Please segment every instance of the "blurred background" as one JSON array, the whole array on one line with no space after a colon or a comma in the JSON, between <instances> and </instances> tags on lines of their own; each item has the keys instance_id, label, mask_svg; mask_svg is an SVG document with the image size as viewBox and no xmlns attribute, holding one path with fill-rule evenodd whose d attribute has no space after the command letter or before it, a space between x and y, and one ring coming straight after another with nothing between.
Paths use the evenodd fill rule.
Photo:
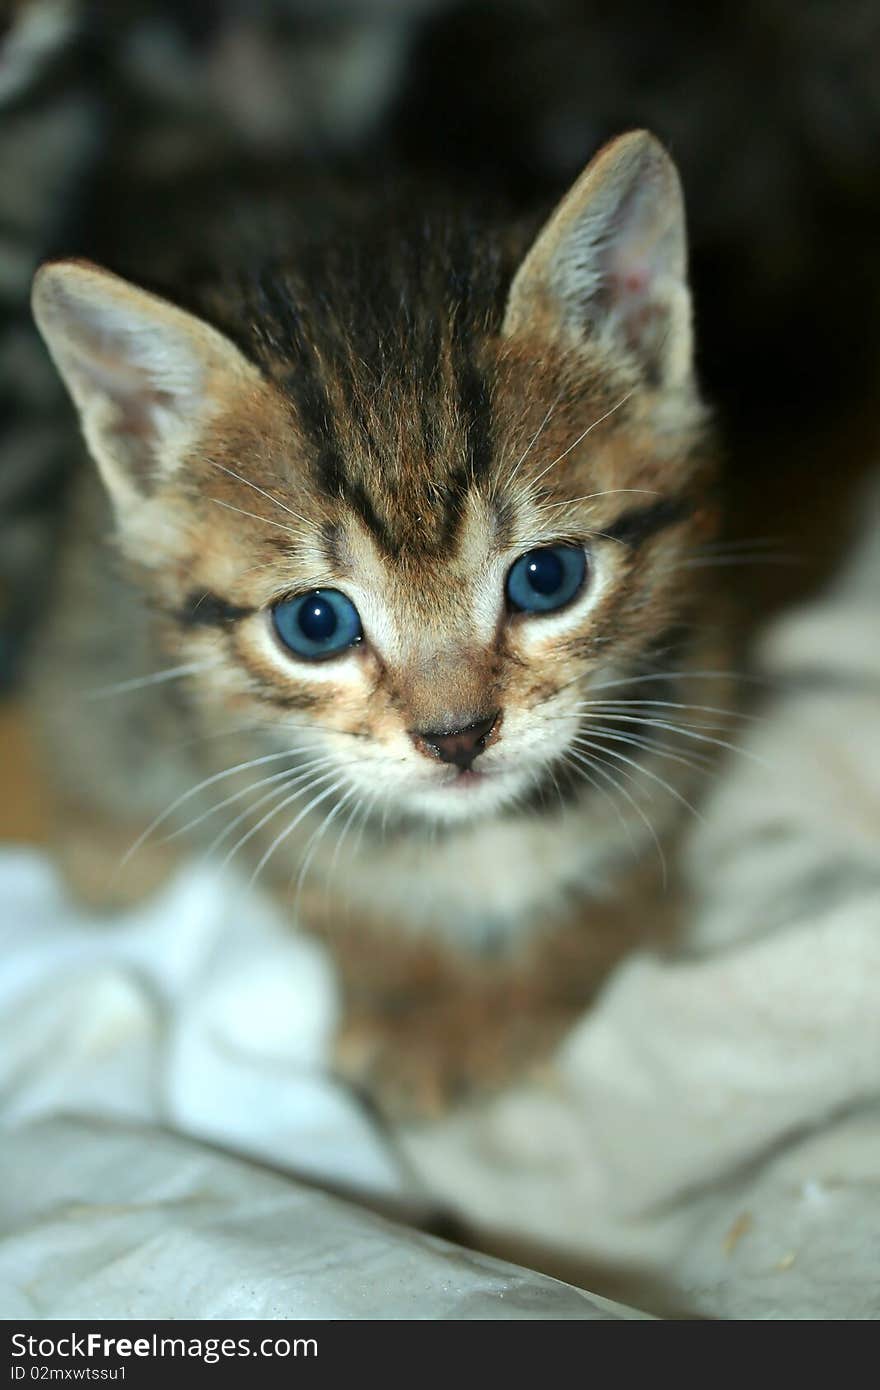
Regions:
<instances>
[{"instance_id":1,"label":"blurred background","mask_svg":"<svg viewBox=\"0 0 880 1390\"><path fill-rule=\"evenodd\" d=\"M28 301L32 270L46 256L74 253L112 261L118 230L145 199L160 208L199 179L266 178L301 161L377 179L396 166L501 195L526 209L558 197L604 140L627 127L647 125L665 141L681 169L688 203L701 376L726 438L727 534L718 556L746 607L759 617L814 591L845 552L854 490L877 456L880 347L880 6L873 0L752 0L694 8L627 0L69 0L0 0L0 689L0 758L13 793L3 808L0 835L40 839L43 817L15 704L28 638L51 589L55 535L76 450L71 448L71 415L30 320Z\"/></svg>"}]
</instances>

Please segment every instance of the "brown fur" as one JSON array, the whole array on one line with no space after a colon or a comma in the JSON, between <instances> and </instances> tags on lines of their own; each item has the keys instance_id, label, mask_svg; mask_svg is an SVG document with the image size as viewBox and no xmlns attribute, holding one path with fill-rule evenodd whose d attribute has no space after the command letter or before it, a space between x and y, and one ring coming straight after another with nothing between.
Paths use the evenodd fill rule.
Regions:
<instances>
[{"instance_id":1,"label":"brown fur","mask_svg":"<svg viewBox=\"0 0 880 1390\"><path fill-rule=\"evenodd\" d=\"M464 231L469 279L448 236L375 265L367 256L304 279L312 250L268 278L226 279L201 297L211 325L85 264L48 267L36 287L37 318L74 398L113 503L120 560L102 542L110 522L91 479L84 480L70 528L63 582L37 667L44 749L65 801L153 843L172 830L209 844L232 818L244 851L335 951L347 1010L339 1062L388 1106L425 1110L547 1052L622 951L654 934L659 890L652 837L671 834L695 778L691 755L708 747L699 705L724 705L725 685L689 675L715 664L724 645L684 562L712 525L713 451L692 378L680 197L670 161L648 137L634 135L599 155L523 261L524 234ZM367 640L335 660L309 665L285 652L270 623L274 603L318 587L339 589L357 603ZM589 551L588 585L567 611L536 617L504 606L505 574L520 553L563 542ZM437 764L422 731L459 728L499 712L477 769L492 774L457 791L458 770ZM635 724L643 705L617 706L592 719L583 698L673 701L660 727ZM124 688L163 667L186 669L166 682ZM586 274L584 259L609 243L613 257ZM117 695L84 700L83 689L117 684Z\"/></svg>"}]
</instances>

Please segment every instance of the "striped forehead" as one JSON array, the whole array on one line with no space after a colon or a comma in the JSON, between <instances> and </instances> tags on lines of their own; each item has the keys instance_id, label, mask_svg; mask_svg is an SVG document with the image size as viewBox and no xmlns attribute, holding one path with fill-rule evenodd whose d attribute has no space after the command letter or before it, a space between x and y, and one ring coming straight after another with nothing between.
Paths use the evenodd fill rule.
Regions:
<instances>
[{"instance_id":1,"label":"striped forehead","mask_svg":"<svg viewBox=\"0 0 880 1390\"><path fill-rule=\"evenodd\" d=\"M320 354L304 335L288 353L288 363L274 377L291 406L312 484L321 500L354 513L384 554L393 557L407 553L438 553L453 544L470 489L486 480L494 464L491 368L483 355L484 336L472 329L428 317L428 322L397 328L392 338L372 336L368 342L322 343Z\"/></svg>"},{"instance_id":2,"label":"striped forehead","mask_svg":"<svg viewBox=\"0 0 880 1390\"><path fill-rule=\"evenodd\" d=\"M420 548L399 550L391 557L367 524L354 511L336 528L332 541L335 562L379 649L392 659L412 656L415 647L491 641L498 623L500 559L495 542L495 526L491 504L483 494L474 489L467 493L456 524L452 543L440 552Z\"/></svg>"}]
</instances>

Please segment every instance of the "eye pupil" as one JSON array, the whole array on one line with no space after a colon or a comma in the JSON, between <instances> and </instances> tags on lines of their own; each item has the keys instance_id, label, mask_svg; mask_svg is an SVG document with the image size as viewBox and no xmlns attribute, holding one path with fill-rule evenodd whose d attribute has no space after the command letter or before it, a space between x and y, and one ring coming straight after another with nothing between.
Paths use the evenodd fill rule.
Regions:
<instances>
[{"instance_id":1,"label":"eye pupil","mask_svg":"<svg viewBox=\"0 0 880 1390\"><path fill-rule=\"evenodd\" d=\"M337 617L332 607L325 600L317 598L301 608L298 617L299 626L307 639L313 642L320 642L325 641L332 637L338 625Z\"/></svg>"},{"instance_id":2,"label":"eye pupil","mask_svg":"<svg viewBox=\"0 0 880 1390\"><path fill-rule=\"evenodd\" d=\"M561 561L554 551L550 550L535 551L526 557L527 562L525 567L530 587L542 596L549 596L556 593L561 587L564 577L564 569Z\"/></svg>"}]
</instances>

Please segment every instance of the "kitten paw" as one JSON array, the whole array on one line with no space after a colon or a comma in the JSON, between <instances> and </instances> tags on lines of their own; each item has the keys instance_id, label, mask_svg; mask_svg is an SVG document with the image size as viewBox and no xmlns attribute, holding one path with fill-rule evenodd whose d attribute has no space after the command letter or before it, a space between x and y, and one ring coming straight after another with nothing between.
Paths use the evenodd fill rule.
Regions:
<instances>
[{"instance_id":1,"label":"kitten paw","mask_svg":"<svg viewBox=\"0 0 880 1390\"><path fill-rule=\"evenodd\" d=\"M347 1017L337 1037L334 1058L336 1072L374 1105L386 1121L397 1123L436 1120L455 1107L471 1103L547 1066L547 1060L574 1016L517 1017L515 1012L485 1010L485 1000L464 1001L454 996L441 1004L380 1014Z\"/></svg>"},{"instance_id":2,"label":"kitten paw","mask_svg":"<svg viewBox=\"0 0 880 1390\"><path fill-rule=\"evenodd\" d=\"M137 904L159 890L170 877L180 858L175 848L164 845L142 845L127 863L124 857L136 839L137 831L97 827L87 822L79 826L69 826L58 833L52 846L56 863L68 890L80 905L102 914L122 911Z\"/></svg>"}]
</instances>

